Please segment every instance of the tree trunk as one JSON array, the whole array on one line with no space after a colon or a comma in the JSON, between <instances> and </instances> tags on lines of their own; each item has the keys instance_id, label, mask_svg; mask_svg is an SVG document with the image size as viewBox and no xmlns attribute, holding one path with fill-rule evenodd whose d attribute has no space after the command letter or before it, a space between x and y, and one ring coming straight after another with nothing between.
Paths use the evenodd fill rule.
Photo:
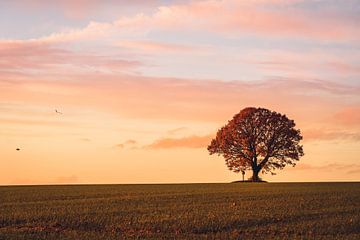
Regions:
<instances>
[{"instance_id":1,"label":"tree trunk","mask_svg":"<svg viewBox=\"0 0 360 240\"><path fill-rule=\"evenodd\" d=\"M253 174L250 180L254 182L258 182L262 180L259 178L259 175L260 169L256 168L254 169L253 170Z\"/></svg>"}]
</instances>

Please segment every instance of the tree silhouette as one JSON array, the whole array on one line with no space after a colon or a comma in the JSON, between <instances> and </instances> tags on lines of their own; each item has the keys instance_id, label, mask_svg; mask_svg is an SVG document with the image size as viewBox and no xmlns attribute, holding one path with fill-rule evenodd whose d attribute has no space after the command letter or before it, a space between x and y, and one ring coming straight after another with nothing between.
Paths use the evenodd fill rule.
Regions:
<instances>
[{"instance_id":1,"label":"tree silhouette","mask_svg":"<svg viewBox=\"0 0 360 240\"><path fill-rule=\"evenodd\" d=\"M279 169L283 169L287 164L295 166L300 157L304 155L303 148L299 143L302 138L300 130L294 128L296 123L286 117L288 116L263 108L259 108L249 107L242 110L237 114L223 127L219 129L216 136L208 147L209 153L221 155L225 158L226 164L231 171L238 172L245 170L252 170L253 174L250 180L255 181L262 181L259 177L259 172L275 174L274 170Z\"/></svg>"}]
</instances>

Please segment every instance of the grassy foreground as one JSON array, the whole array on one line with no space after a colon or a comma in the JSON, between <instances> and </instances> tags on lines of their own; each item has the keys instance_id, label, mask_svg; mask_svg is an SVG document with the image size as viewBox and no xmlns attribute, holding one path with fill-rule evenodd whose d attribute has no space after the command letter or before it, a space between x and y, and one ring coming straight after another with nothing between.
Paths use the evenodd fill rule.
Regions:
<instances>
[{"instance_id":1,"label":"grassy foreground","mask_svg":"<svg viewBox=\"0 0 360 240\"><path fill-rule=\"evenodd\" d=\"M158 185L93 185L71 186L32 186L0 187L0 239L63 239L258 239L360 239L360 183L239 183L235 184L180 184Z\"/></svg>"}]
</instances>

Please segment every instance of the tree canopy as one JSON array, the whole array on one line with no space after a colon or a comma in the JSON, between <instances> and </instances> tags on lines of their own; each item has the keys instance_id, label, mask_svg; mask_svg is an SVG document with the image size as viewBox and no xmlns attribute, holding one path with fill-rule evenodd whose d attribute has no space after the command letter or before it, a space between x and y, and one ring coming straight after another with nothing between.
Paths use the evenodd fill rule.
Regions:
<instances>
[{"instance_id":1,"label":"tree canopy","mask_svg":"<svg viewBox=\"0 0 360 240\"><path fill-rule=\"evenodd\" d=\"M295 166L300 157L304 155L303 148L300 144L302 137L299 129L295 129L295 122L291 120L285 115L263 108L248 107L242 110L231 119L226 125L219 129L215 137L208 147L209 154L217 154L223 156L229 169L235 172L239 172L242 170L252 170L253 174L251 181L260 181L259 172L267 173L269 172L273 174L276 169L282 169L287 165Z\"/></svg>"}]
</instances>

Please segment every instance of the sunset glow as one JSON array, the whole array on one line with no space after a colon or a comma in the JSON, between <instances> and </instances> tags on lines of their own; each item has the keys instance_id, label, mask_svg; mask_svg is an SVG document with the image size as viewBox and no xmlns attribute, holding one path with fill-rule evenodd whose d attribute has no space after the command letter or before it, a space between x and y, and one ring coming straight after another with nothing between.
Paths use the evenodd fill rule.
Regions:
<instances>
[{"instance_id":1,"label":"sunset glow","mask_svg":"<svg viewBox=\"0 0 360 240\"><path fill-rule=\"evenodd\" d=\"M285 114L296 122L304 137L302 142L305 154L296 167L287 166L275 175L263 175L267 181L360 181L360 9L358 0L339 1L265 0L244 1L236 0L136 0L132 1L68 0L51 1L39 0L0 1L0 161L1 165L0 184L130 183L228 182L241 179L241 175L228 171L223 158L209 154L206 148L218 129L242 109L250 106L267 108Z\"/></svg>"}]
</instances>

